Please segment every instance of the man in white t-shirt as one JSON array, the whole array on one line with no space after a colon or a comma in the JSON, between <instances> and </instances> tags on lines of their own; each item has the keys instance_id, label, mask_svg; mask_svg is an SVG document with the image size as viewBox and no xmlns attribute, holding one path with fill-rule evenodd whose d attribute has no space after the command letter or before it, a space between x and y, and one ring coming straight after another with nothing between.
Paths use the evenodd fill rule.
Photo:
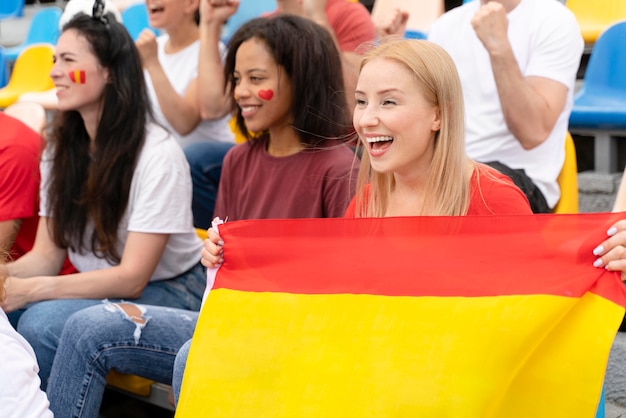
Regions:
<instances>
[{"instance_id":1,"label":"man in white t-shirt","mask_svg":"<svg viewBox=\"0 0 626 418\"><path fill-rule=\"evenodd\" d=\"M574 85L584 46L579 27L573 14L560 3L553 0L475 0L447 12L436 21L429 32L428 39L442 46L452 57L458 69L463 89L466 115L466 141L468 155L477 161L487 163L510 177L528 197L534 212L550 212L560 198L560 190L557 181L565 156L564 146L569 116L573 102Z\"/></svg>"}]
</instances>

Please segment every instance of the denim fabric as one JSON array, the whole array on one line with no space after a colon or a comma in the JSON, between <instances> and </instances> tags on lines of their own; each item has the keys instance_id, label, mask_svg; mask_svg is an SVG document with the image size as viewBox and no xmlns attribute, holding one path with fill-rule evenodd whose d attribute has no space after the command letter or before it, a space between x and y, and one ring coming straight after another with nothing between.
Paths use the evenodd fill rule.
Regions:
<instances>
[{"instance_id":1,"label":"denim fabric","mask_svg":"<svg viewBox=\"0 0 626 418\"><path fill-rule=\"evenodd\" d=\"M179 400L183 377L191 343L191 338L180 348L177 355L174 363L174 367L172 383L172 387L174 395L175 404L177 405Z\"/></svg>"},{"instance_id":2,"label":"denim fabric","mask_svg":"<svg viewBox=\"0 0 626 418\"><path fill-rule=\"evenodd\" d=\"M184 148L184 152L190 167L193 186L193 191L192 208L195 227L207 230L211 225L221 173L223 159L228 150L236 144L225 142L202 142L188 145Z\"/></svg>"},{"instance_id":3,"label":"denim fabric","mask_svg":"<svg viewBox=\"0 0 626 418\"><path fill-rule=\"evenodd\" d=\"M60 299L34 303L19 311L13 312L8 315L12 324L17 323L17 330L30 344L34 350L39 364L42 389L46 390L47 384L55 354L59 345L62 332L68 318L73 314L91 306L102 304L100 299ZM206 286L206 275L204 267L199 263L191 269L174 279L148 283L140 298L132 301L137 303L172 307L194 311L198 311L200 307L203 293ZM97 330L100 324L91 324Z\"/></svg>"},{"instance_id":4,"label":"denim fabric","mask_svg":"<svg viewBox=\"0 0 626 418\"><path fill-rule=\"evenodd\" d=\"M197 312L172 308L142 305L145 310L142 317L148 320L142 328L132 321L120 309L114 309L111 303L101 303L75 313L69 317L62 334L52 369L47 392L51 409L57 417L97 418L106 384L106 376L111 368L123 373L142 376L162 383L171 384L175 358L180 346L191 338L198 316Z\"/></svg>"}]
</instances>

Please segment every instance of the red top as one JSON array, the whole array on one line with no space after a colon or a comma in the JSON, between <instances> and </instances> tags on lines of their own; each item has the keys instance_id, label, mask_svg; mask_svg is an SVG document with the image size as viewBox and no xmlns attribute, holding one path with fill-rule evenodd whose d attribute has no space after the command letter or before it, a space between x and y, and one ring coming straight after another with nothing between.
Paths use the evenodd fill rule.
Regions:
<instances>
[{"instance_id":1,"label":"red top","mask_svg":"<svg viewBox=\"0 0 626 418\"><path fill-rule=\"evenodd\" d=\"M470 200L467 215L499 215L522 214L532 214L528 200L521 190L506 176L494 169L484 165L477 165L470 180ZM355 217L355 210L356 202L354 197L351 202L344 216L351 218ZM367 187L366 194L369 192L369 184Z\"/></svg>"}]
</instances>

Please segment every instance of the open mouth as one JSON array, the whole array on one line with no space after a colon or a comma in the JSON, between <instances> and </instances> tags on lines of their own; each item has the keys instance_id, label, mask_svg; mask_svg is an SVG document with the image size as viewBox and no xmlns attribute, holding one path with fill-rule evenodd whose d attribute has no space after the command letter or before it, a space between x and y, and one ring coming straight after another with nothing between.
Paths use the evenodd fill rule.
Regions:
<instances>
[{"instance_id":1,"label":"open mouth","mask_svg":"<svg viewBox=\"0 0 626 418\"><path fill-rule=\"evenodd\" d=\"M156 5L151 5L148 9L151 15L152 14L156 14L161 13L164 11L164 7Z\"/></svg>"},{"instance_id":2,"label":"open mouth","mask_svg":"<svg viewBox=\"0 0 626 418\"><path fill-rule=\"evenodd\" d=\"M375 137L368 137L367 142L369 145L371 150L375 151L379 151L383 150L387 148L391 145L395 138L391 136L377 136Z\"/></svg>"}]
</instances>

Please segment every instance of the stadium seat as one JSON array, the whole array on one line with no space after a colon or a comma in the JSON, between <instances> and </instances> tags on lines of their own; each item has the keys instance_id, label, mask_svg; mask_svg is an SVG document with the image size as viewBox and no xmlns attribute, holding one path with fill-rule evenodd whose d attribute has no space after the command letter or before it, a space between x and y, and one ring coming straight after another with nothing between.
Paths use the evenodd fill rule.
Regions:
<instances>
[{"instance_id":1,"label":"stadium seat","mask_svg":"<svg viewBox=\"0 0 626 418\"><path fill-rule=\"evenodd\" d=\"M5 49L5 53L7 61L14 62L22 51L28 46L41 43L56 44L59 34L59 21L63 11L58 7L48 7L37 10L33 16L25 39L23 43L19 45Z\"/></svg>"},{"instance_id":2,"label":"stadium seat","mask_svg":"<svg viewBox=\"0 0 626 418\"><path fill-rule=\"evenodd\" d=\"M620 20L626 19L626 2L622 0L568 0L565 3L567 8L571 10L575 15L581 29L581 33L586 45L591 46L595 43L601 34L610 26Z\"/></svg>"},{"instance_id":3,"label":"stadium seat","mask_svg":"<svg viewBox=\"0 0 626 418\"><path fill-rule=\"evenodd\" d=\"M266 13L273 12L277 7L276 0L248 0L241 2L236 13L228 19L224 27L222 35L222 41L226 43L234 33L241 25L249 20L260 16Z\"/></svg>"},{"instance_id":4,"label":"stadium seat","mask_svg":"<svg viewBox=\"0 0 626 418\"><path fill-rule=\"evenodd\" d=\"M53 64L54 47L50 44L39 44L27 47L17 58L7 85L0 89L0 108L6 108L17 100L21 94L29 92L45 91L54 87L50 74Z\"/></svg>"},{"instance_id":5,"label":"stadium seat","mask_svg":"<svg viewBox=\"0 0 626 418\"><path fill-rule=\"evenodd\" d=\"M20 17L23 15L23 11L25 3L25 0L0 0L0 20L8 18L16 17Z\"/></svg>"},{"instance_id":6,"label":"stadium seat","mask_svg":"<svg viewBox=\"0 0 626 418\"><path fill-rule=\"evenodd\" d=\"M595 171L607 173L619 171L617 164L617 148L616 137L626 136L626 41L626 21L621 21L611 26L599 37L594 46L586 70L582 87L575 97L573 107L569 121L569 131L575 134L590 135L595 137L594 143L595 153L594 159Z\"/></svg>"},{"instance_id":7,"label":"stadium seat","mask_svg":"<svg viewBox=\"0 0 626 418\"><path fill-rule=\"evenodd\" d=\"M0 48L0 88L4 87L7 83L8 79L8 72L9 74L8 64L4 54L4 49L1 45Z\"/></svg>"},{"instance_id":8,"label":"stadium seat","mask_svg":"<svg viewBox=\"0 0 626 418\"><path fill-rule=\"evenodd\" d=\"M158 30L150 26L146 7L145 3L137 3L129 6L122 11L121 16L123 25L124 25L133 39L136 40L141 32L145 29L151 29L155 34L159 34Z\"/></svg>"},{"instance_id":9,"label":"stadium seat","mask_svg":"<svg viewBox=\"0 0 626 418\"><path fill-rule=\"evenodd\" d=\"M577 177L578 179L577 166L576 151L574 142L570 133L566 133L565 152L565 160L561 171L558 177L558 182L561 192L561 196L553 210L553 213L578 213L578 186Z\"/></svg>"}]
</instances>

